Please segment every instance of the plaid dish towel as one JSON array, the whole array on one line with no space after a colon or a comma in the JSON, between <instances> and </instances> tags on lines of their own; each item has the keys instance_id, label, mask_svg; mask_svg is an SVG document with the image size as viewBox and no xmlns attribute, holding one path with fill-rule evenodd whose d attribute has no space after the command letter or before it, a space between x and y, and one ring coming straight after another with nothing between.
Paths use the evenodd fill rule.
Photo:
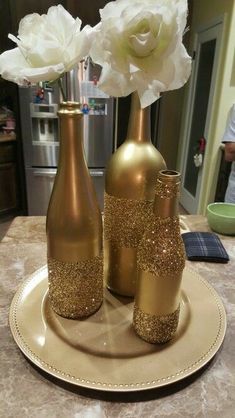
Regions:
<instances>
[{"instance_id":1,"label":"plaid dish towel","mask_svg":"<svg viewBox=\"0 0 235 418\"><path fill-rule=\"evenodd\" d=\"M226 263L229 261L229 257L220 239L216 234L208 232L188 232L182 234L182 238L184 242L186 252L188 260L195 261L206 261L211 262Z\"/></svg>"}]
</instances>

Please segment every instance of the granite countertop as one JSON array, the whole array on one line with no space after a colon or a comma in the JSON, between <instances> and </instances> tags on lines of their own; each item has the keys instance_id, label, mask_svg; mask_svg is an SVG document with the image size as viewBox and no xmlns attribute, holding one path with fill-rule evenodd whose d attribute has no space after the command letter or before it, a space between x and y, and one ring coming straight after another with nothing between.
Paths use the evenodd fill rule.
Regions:
<instances>
[{"instance_id":1,"label":"granite countertop","mask_svg":"<svg viewBox=\"0 0 235 418\"><path fill-rule=\"evenodd\" d=\"M222 264L186 261L190 268L202 275L215 289L222 299L227 315L227 329L224 343L212 361L200 371L188 378L170 386L140 393L118 394L91 391L66 385L50 378L30 363L23 355L15 343L10 332L8 318L10 305L15 292L20 283L37 269L46 264L46 250L45 217L16 217L0 245L1 268L0 273L0 305L1 309L0 322L0 364L1 368L0 387L0 416L4 418L16 417L23 418L120 418L187 417L230 418L234 416L235 398L234 329L235 277L235 237L220 236L223 243L230 257L230 263ZM180 217L191 231L205 231L209 230L206 219L197 215L186 215Z\"/></svg>"}]
</instances>

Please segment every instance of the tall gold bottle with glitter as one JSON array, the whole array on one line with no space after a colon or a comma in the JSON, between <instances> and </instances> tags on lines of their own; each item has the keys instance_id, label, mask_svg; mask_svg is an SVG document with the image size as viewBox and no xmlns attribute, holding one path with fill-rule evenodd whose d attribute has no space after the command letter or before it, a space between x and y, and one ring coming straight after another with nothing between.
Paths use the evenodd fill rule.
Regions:
<instances>
[{"instance_id":1,"label":"tall gold bottle with glitter","mask_svg":"<svg viewBox=\"0 0 235 418\"><path fill-rule=\"evenodd\" d=\"M120 295L127 296L134 296L136 281L136 262L137 248L144 231L144 228L152 211L157 174L159 170L165 168L165 163L161 155L151 142L150 123L150 107L141 110L139 99L137 93L133 93L132 98L130 116L126 141L119 147L112 157L107 167L106 173L104 219L104 269L105 280L109 289Z\"/></svg>"},{"instance_id":2,"label":"tall gold bottle with glitter","mask_svg":"<svg viewBox=\"0 0 235 418\"><path fill-rule=\"evenodd\" d=\"M60 123L60 154L58 168L48 210L46 227L47 233L47 242L49 289L49 299L54 311L60 315L69 318L77 318L89 316L97 310L102 303L103 293L102 229L102 218L92 181L86 163L83 145L83 117L79 103L67 102L61 104L58 114Z\"/></svg>"},{"instance_id":3,"label":"tall gold bottle with glitter","mask_svg":"<svg viewBox=\"0 0 235 418\"><path fill-rule=\"evenodd\" d=\"M134 308L133 324L136 332L141 338L150 343L164 343L171 339L174 335L177 329L179 319L180 305L180 292L182 275L185 264L185 251L180 232L180 227L178 213L178 199L180 183L180 175L177 171L164 170L159 172L156 189L156 193L153 211L154 217L147 227L138 249L138 273L136 294Z\"/></svg>"}]
</instances>

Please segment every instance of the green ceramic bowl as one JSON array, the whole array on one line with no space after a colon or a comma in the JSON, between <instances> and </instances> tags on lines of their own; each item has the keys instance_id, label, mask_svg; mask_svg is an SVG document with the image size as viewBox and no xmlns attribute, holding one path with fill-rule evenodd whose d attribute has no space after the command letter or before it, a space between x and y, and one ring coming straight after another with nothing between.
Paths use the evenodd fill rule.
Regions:
<instances>
[{"instance_id":1,"label":"green ceramic bowl","mask_svg":"<svg viewBox=\"0 0 235 418\"><path fill-rule=\"evenodd\" d=\"M235 204L229 203L223 203L217 202L219 203L212 203L207 206L207 215L208 223L211 229L216 232L221 234L228 235L235 235Z\"/></svg>"}]
</instances>

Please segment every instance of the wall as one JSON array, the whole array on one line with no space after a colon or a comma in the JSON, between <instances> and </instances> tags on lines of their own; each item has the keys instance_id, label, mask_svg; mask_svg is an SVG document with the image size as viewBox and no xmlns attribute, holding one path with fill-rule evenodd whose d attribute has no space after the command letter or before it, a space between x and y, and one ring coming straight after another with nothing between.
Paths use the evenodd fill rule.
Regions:
<instances>
[{"instance_id":1,"label":"wall","mask_svg":"<svg viewBox=\"0 0 235 418\"><path fill-rule=\"evenodd\" d=\"M17 33L18 29L19 21L26 15L30 13L37 13L41 14L46 13L49 7L59 4L61 4L75 17L79 16L82 21L84 25L87 24L94 25L98 23L99 19L99 9L104 7L108 0L92 0L88 1L74 0L14 0L9 0L5 3L10 5L11 12L12 18L12 32Z\"/></svg>"},{"instance_id":2,"label":"wall","mask_svg":"<svg viewBox=\"0 0 235 418\"><path fill-rule=\"evenodd\" d=\"M111 0L92 0L88 1L76 0L65 0L65 6L68 11L75 17L80 16L78 17L82 20L83 24L89 24L92 26L96 25L99 21L100 20L99 9L101 9Z\"/></svg>"},{"instance_id":3,"label":"wall","mask_svg":"<svg viewBox=\"0 0 235 418\"><path fill-rule=\"evenodd\" d=\"M157 136L156 144L158 149L163 156L169 169L176 169L178 148L180 140L181 121L184 96L187 90L188 81L185 86L179 89L163 93L160 99L160 103L158 124L156 136ZM193 12L193 0L188 0L188 16L187 27L191 27L191 23ZM189 50L190 33L188 30L182 39L187 50Z\"/></svg>"},{"instance_id":4,"label":"wall","mask_svg":"<svg viewBox=\"0 0 235 418\"><path fill-rule=\"evenodd\" d=\"M12 43L13 42L8 39L8 37L9 28L11 28L11 20L9 3L4 1L0 1L0 15L1 19L0 28L0 53L4 52L6 50L11 48Z\"/></svg>"},{"instance_id":5,"label":"wall","mask_svg":"<svg viewBox=\"0 0 235 418\"><path fill-rule=\"evenodd\" d=\"M235 47L235 4L234 0L215 0L206 2L203 0L194 0L192 23L190 30L190 48L191 52L195 31L204 26L208 26L218 18L222 16L224 21L218 69L212 106L211 118L207 140L207 147L204 162L204 166L198 209L198 213L205 213L207 204L214 200L218 175L220 155L220 149L221 138L224 131L229 110L233 102L235 102L235 82L234 67L235 59L234 55ZM184 145L181 137L178 156L179 158ZM186 91L185 98L185 104L188 92L188 91ZM183 110L183 118L185 112Z\"/></svg>"},{"instance_id":6,"label":"wall","mask_svg":"<svg viewBox=\"0 0 235 418\"><path fill-rule=\"evenodd\" d=\"M61 4L65 7L65 1L63 0L58 0L60 1L54 0L16 0L18 1L12 0L8 0L8 2L10 6L11 15L12 19L12 24L11 33L17 34L18 32L19 23L22 18L28 14L33 13L37 13L41 14L46 13L49 7L54 5Z\"/></svg>"}]
</instances>

